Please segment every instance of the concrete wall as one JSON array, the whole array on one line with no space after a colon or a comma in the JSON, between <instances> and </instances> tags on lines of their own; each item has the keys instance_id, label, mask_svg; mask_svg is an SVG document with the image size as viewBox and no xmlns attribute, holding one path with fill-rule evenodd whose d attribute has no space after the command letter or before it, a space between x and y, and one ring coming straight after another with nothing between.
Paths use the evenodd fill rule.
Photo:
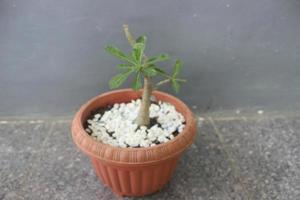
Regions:
<instances>
[{"instance_id":1,"label":"concrete wall","mask_svg":"<svg viewBox=\"0 0 300 200\"><path fill-rule=\"evenodd\" d=\"M147 54L165 52L184 61L184 71L181 75L190 81L183 86L180 96L183 100L204 110L233 109L243 107L263 107L267 109L294 108L299 107L300 88L300 0L294 0L193 0L154 0L150 1L134 0L121 1L113 0L63 0L59 1L47 0L40 1L32 0L1 0L0 5L0 116L27 116L31 115L48 116L72 114L81 104L91 97L108 90L107 82L116 72L114 65L119 62L103 51L104 44L112 43L124 49L129 48L121 29L122 23L128 23L136 35L147 34L149 41Z\"/></svg>"}]
</instances>

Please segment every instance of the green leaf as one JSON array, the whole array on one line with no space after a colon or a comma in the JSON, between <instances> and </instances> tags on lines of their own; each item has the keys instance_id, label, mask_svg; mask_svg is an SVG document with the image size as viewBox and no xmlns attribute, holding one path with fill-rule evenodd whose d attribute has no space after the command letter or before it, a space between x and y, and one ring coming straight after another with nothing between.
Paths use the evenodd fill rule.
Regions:
<instances>
[{"instance_id":1,"label":"green leaf","mask_svg":"<svg viewBox=\"0 0 300 200\"><path fill-rule=\"evenodd\" d=\"M160 55L150 58L147 60L147 64L152 64L158 62L164 61L169 59L169 56L166 54L160 54Z\"/></svg>"},{"instance_id":2,"label":"green leaf","mask_svg":"<svg viewBox=\"0 0 300 200\"><path fill-rule=\"evenodd\" d=\"M164 70L157 67L154 67L154 68L159 74L163 75L167 75L167 74Z\"/></svg>"},{"instance_id":3,"label":"green leaf","mask_svg":"<svg viewBox=\"0 0 300 200\"><path fill-rule=\"evenodd\" d=\"M182 66L182 62L178 59L177 59L174 65L172 77L175 78L176 78L179 73L180 73Z\"/></svg>"},{"instance_id":4,"label":"green leaf","mask_svg":"<svg viewBox=\"0 0 300 200\"><path fill-rule=\"evenodd\" d=\"M132 69L133 68L132 64L120 64L116 66L120 69Z\"/></svg>"},{"instance_id":5,"label":"green leaf","mask_svg":"<svg viewBox=\"0 0 300 200\"><path fill-rule=\"evenodd\" d=\"M144 55L144 51L145 45L142 43L135 43L133 47L133 50L132 55L136 62L141 63L143 55Z\"/></svg>"},{"instance_id":6,"label":"green leaf","mask_svg":"<svg viewBox=\"0 0 300 200\"><path fill-rule=\"evenodd\" d=\"M145 46L146 46L147 38L146 36L141 36L136 39L136 43L143 43L144 45Z\"/></svg>"},{"instance_id":7,"label":"green leaf","mask_svg":"<svg viewBox=\"0 0 300 200\"><path fill-rule=\"evenodd\" d=\"M125 72L124 72L113 77L112 78L109 82L109 85L111 89L114 89L119 87L125 82L128 77L132 72L132 70L130 70Z\"/></svg>"},{"instance_id":8,"label":"green leaf","mask_svg":"<svg viewBox=\"0 0 300 200\"><path fill-rule=\"evenodd\" d=\"M142 87L141 78L141 74L139 73L137 73L132 84L132 89L137 90L141 88Z\"/></svg>"},{"instance_id":9,"label":"green leaf","mask_svg":"<svg viewBox=\"0 0 300 200\"><path fill-rule=\"evenodd\" d=\"M153 76L157 75L157 72L154 67L152 67L148 66L148 67L143 68L143 73L144 71L145 75L149 76Z\"/></svg>"},{"instance_id":10,"label":"green leaf","mask_svg":"<svg viewBox=\"0 0 300 200\"><path fill-rule=\"evenodd\" d=\"M129 62L133 64L135 64L135 62L129 57L119 49L118 48L111 45L109 45L105 47L106 52L120 59L121 60Z\"/></svg>"},{"instance_id":11,"label":"green leaf","mask_svg":"<svg viewBox=\"0 0 300 200\"><path fill-rule=\"evenodd\" d=\"M180 88L180 84L174 79L171 80L172 87L176 93L179 93Z\"/></svg>"}]
</instances>

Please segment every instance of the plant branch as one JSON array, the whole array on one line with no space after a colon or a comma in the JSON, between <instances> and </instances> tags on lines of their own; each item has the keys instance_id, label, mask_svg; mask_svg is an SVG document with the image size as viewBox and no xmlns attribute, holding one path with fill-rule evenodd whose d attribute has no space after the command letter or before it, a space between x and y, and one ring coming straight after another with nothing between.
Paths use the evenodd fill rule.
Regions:
<instances>
[{"instance_id":1,"label":"plant branch","mask_svg":"<svg viewBox=\"0 0 300 200\"><path fill-rule=\"evenodd\" d=\"M144 75L144 81L142 99L141 106L140 106L138 115L136 121L136 123L140 126L148 126L150 123L149 109L151 104L151 100L150 99L153 89L152 84L151 77ZM123 27L126 37L130 45L133 47L135 43L136 43L134 38L130 32L127 24L124 24ZM145 54L143 54L143 62L144 64L147 62L147 58Z\"/></svg>"},{"instance_id":2,"label":"plant branch","mask_svg":"<svg viewBox=\"0 0 300 200\"><path fill-rule=\"evenodd\" d=\"M152 89L156 90L159 88L157 87L161 87L160 86L170 82L172 79L172 77L169 78L161 81L154 85L156 86ZM184 79L174 79L180 82L186 82L186 80Z\"/></svg>"},{"instance_id":3,"label":"plant branch","mask_svg":"<svg viewBox=\"0 0 300 200\"><path fill-rule=\"evenodd\" d=\"M130 45L133 47L135 43L134 37L132 35L129 30L129 28L127 24L124 24L123 27L124 32L127 39Z\"/></svg>"},{"instance_id":4,"label":"plant branch","mask_svg":"<svg viewBox=\"0 0 300 200\"><path fill-rule=\"evenodd\" d=\"M170 76L166 75L165 77L169 78L164 80L163 80L157 83L156 86L159 86L167 83L171 81L172 79L177 81L182 82L188 82L184 79L178 79L176 78L174 79Z\"/></svg>"},{"instance_id":5,"label":"plant branch","mask_svg":"<svg viewBox=\"0 0 300 200\"><path fill-rule=\"evenodd\" d=\"M129 32L129 28L128 24L124 24L123 27L124 32L127 39L130 45L133 47L135 43L136 43L134 38L130 31ZM144 54L143 53L144 63L145 65L147 62L148 57Z\"/></svg>"},{"instance_id":6,"label":"plant branch","mask_svg":"<svg viewBox=\"0 0 300 200\"><path fill-rule=\"evenodd\" d=\"M163 80L157 83L155 86L158 87L171 81L169 80L171 79L167 79Z\"/></svg>"},{"instance_id":7,"label":"plant branch","mask_svg":"<svg viewBox=\"0 0 300 200\"><path fill-rule=\"evenodd\" d=\"M177 81L185 83L186 82L188 81L185 79L178 79L176 78Z\"/></svg>"}]
</instances>

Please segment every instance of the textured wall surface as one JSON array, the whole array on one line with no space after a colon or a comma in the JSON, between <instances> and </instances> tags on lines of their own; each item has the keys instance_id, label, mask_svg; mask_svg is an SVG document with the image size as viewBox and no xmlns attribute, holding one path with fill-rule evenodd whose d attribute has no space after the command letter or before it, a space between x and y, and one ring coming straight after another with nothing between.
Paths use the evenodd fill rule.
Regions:
<instances>
[{"instance_id":1,"label":"textured wall surface","mask_svg":"<svg viewBox=\"0 0 300 200\"><path fill-rule=\"evenodd\" d=\"M114 65L119 62L105 53L103 48L106 43L113 43L124 49L129 48L121 29L122 23L128 23L135 35L148 34L149 41L147 54L165 52L176 58L181 58L185 64L182 76L190 81L183 86L180 96L183 100L204 110L233 109L243 107L263 107L267 109L292 108L299 107L300 89L300 0L254 0L250 1L242 0L190 0L184 1L176 0L152 1L130 0L126 1L82 0L43 1L1 0L0 5L0 116L35 115L70 115L84 102L91 97L108 90L107 82L116 72Z\"/></svg>"}]
</instances>

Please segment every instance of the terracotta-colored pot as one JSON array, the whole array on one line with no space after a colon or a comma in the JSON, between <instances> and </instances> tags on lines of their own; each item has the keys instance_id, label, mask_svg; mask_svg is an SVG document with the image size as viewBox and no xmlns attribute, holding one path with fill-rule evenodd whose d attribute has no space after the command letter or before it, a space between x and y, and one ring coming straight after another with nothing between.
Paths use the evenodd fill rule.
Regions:
<instances>
[{"instance_id":1,"label":"terracotta-colored pot","mask_svg":"<svg viewBox=\"0 0 300 200\"><path fill-rule=\"evenodd\" d=\"M141 96L141 92L137 92L130 89L123 89L105 93L96 97L84 104L76 114L72 123L72 134L75 144L85 153L90 157L93 166L96 172L97 176L119 196L141 196L153 193L161 189L170 179L176 167L179 158L182 152L190 146L194 140L196 132L196 122L191 111L182 101L166 93L157 91L152 94L159 100L173 104L176 108L186 119L186 125L183 131L171 141L151 147L143 148L119 148L99 142L86 133L84 129L84 124L93 110L102 107L106 107L115 103L129 102L133 99L137 99Z\"/></svg>"}]
</instances>

